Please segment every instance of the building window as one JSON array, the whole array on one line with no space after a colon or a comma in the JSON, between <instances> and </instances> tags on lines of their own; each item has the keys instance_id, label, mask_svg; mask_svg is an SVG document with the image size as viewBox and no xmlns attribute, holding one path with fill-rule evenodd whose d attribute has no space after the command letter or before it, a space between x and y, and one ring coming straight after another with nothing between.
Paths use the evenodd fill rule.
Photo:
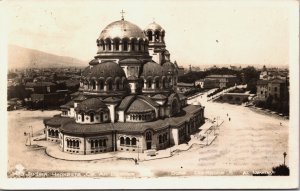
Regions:
<instances>
[{"instance_id":1,"label":"building window","mask_svg":"<svg viewBox=\"0 0 300 191\"><path fill-rule=\"evenodd\" d=\"M151 88L152 84L151 80L148 80L148 86L146 87Z\"/></svg>"},{"instance_id":2,"label":"building window","mask_svg":"<svg viewBox=\"0 0 300 191\"><path fill-rule=\"evenodd\" d=\"M128 137L125 139L126 145L130 145L130 138Z\"/></svg>"},{"instance_id":3,"label":"building window","mask_svg":"<svg viewBox=\"0 0 300 191\"><path fill-rule=\"evenodd\" d=\"M96 88L96 83L93 79L92 84L92 89L95 90Z\"/></svg>"},{"instance_id":4,"label":"building window","mask_svg":"<svg viewBox=\"0 0 300 191\"><path fill-rule=\"evenodd\" d=\"M84 122L84 114L82 112L81 117L82 122Z\"/></svg>"},{"instance_id":5,"label":"building window","mask_svg":"<svg viewBox=\"0 0 300 191\"><path fill-rule=\"evenodd\" d=\"M162 135L159 135L159 144L161 144L163 142L162 137Z\"/></svg>"},{"instance_id":6,"label":"building window","mask_svg":"<svg viewBox=\"0 0 300 191\"><path fill-rule=\"evenodd\" d=\"M116 51L119 51L119 43L118 39L115 43L115 47Z\"/></svg>"},{"instance_id":7,"label":"building window","mask_svg":"<svg viewBox=\"0 0 300 191\"><path fill-rule=\"evenodd\" d=\"M135 51L135 43L132 39L131 44L131 51Z\"/></svg>"},{"instance_id":8,"label":"building window","mask_svg":"<svg viewBox=\"0 0 300 191\"><path fill-rule=\"evenodd\" d=\"M133 140L131 142L132 146L136 146L136 141L137 141L135 137L131 139Z\"/></svg>"},{"instance_id":9,"label":"building window","mask_svg":"<svg viewBox=\"0 0 300 191\"><path fill-rule=\"evenodd\" d=\"M100 91L101 90L105 89L104 88L104 84L102 80L99 82Z\"/></svg>"},{"instance_id":10,"label":"building window","mask_svg":"<svg viewBox=\"0 0 300 191\"><path fill-rule=\"evenodd\" d=\"M274 89L275 93L277 91L277 87L275 87Z\"/></svg>"},{"instance_id":11,"label":"building window","mask_svg":"<svg viewBox=\"0 0 300 191\"><path fill-rule=\"evenodd\" d=\"M147 132L146 135L146 140L152 140L152 136L151 132Z\"/></svg>"},{"instance_id":12,"label":"building window","mask_svg":"<svg viewBox=\"0 0 300 191\"><path fill-rule=\"evenodd\" d=\"M148 31L147 35L150 42L151 40L152 42L153 37L152 36L152 31Z\"/></svg>"},{"instance_id":13,"label":"building window","mask_svg":"<svg viewBox=\"0 0 300 191\"><path fill-rule=\"evenodd\" d=\"M124 145L124 137L121 137L120 140L120 145Z\"/></svg>"},{"instance_id":14,"label":"building window","mask_svg":"<svg viewBox=\"0 0 300 191\"><path fill-rule=\"evenodd\" d=\"M128 42L126 41L124 41L124 51L128 51Z\"/></svg>"},{"instance_id":15,"label":"building window","mask_svg":"<svg viewBox=\"0 0 300 191\"><path fill-rule=\"evenodd\" d=\"M90 121L93 122L94 122L94 113L91 113L90 116Z\"/></svg>"}]
</instances>

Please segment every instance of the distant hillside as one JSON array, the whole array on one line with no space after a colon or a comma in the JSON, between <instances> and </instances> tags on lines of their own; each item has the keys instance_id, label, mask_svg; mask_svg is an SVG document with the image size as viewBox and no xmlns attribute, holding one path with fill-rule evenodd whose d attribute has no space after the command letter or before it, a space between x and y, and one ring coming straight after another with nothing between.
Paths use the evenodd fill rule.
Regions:
<instances>
[{"instance_id":1,"label":"distant hillside","mask_svg":"<svg viewBox=\"0 0 300 191\"><path fill-rule=\"evenodd\" d=\"M66 67L83 67L87 65L87 63L78 59L70 57L62 56L51 54L37 50L31 49L26 48L14 45L9 45L8 48L8 69L23 68L33 67L38 68L45 68Z\"/></svg>"}]
</instances>

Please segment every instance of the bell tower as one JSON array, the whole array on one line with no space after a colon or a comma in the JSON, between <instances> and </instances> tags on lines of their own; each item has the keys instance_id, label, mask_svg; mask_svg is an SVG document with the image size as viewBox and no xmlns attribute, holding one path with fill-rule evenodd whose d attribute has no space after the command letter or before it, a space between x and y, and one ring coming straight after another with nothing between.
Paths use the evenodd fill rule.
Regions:
<instances>
[{"instance_id":1,"label":"bell tower","mask_svg":"<svg viewBox=\"0 0 300 191\"><path fill-rule=\"evenodd\" d=\"M165 32L163 28L158 24L154 21L151 23L150 23L144 31L145 34L149 42L149 46L148 48L150 56L152 56L152 60L159 64L161 64L164 62L165 58L164 51L165 53L165 47L166 47L164 39L165 37Z\"/></svg>"}]
</instances>

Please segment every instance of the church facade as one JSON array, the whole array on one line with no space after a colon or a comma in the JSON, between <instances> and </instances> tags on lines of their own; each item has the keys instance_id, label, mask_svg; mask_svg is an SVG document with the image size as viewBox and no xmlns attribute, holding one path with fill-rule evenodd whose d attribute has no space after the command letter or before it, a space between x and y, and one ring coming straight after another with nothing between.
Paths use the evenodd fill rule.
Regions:
<instances>
[{"instance_id":1,"label":"church facade","mask_svg":"<svg viewBox=\"0 0 300 191\"><path fill-rule=\"evenodd\" d=\"M79 91L79 95L66 104L61 106L61 114L44 120L47 140L58 144L63 152L75 154L95 154L103 152L123 151L128 152L142 152L152 149L160 150L186 142L190 139L190 135L196 132L204 121L204 107L199 104L187 105L187 98L176 92L177 87L178 69L177 64L170 61L170 54L166 48L165 41L165 31L158 23L152 22L144 31L136 25L123 19L113 22L104 28L96 41L98 49L97 54L82 73Z\"/></svg>"}]
</instances>

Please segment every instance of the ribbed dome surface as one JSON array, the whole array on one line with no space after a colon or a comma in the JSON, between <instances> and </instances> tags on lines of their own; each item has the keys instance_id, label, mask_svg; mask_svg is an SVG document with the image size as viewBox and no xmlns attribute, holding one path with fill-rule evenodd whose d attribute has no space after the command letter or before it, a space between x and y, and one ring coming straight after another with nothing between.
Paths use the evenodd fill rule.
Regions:
<instances>
[{"instance_id":1,"label":"ribbed dome surface","mask_svg":"<svg viewBox=\"0 0 300 191\"><path fill-rule=\"evenodd\" d=\"M162 65L163 69L165 75L170 75L174 73L175 71L175 67L173 63L169 62L166 62Z\"/></svg>"},{"instance_id":2,"label":"ribbed dome surface","mask_svg":"<svg viewBox=\"0 0 300 191\"><path fill-rule=\"evenodd\" d=\"M145 31L150 30L154 30L152 31L159 30L163 30L163 28L158 24L154 22L150 23L146 28Z\"/></svg>"},{"instance_id":3,"label":"ribbed dome surface","mask_svg":"<svg viewBox=\"0 0 300 191\"><path fill-rule=\"evenodd\" d=\"M94 111L96 112L102 110L103 108L107 109L107 106L99 99L95 98L92 98L85 100L80 103L76 108L75 110L78 111L86 111L84 112Z\"/></svg>"},{"instance_id":4,"label":"ribbed dome surface","mask_svg":"<svg viewBox=\"0 0 300 191\"><path fill-rule=\"evenodd\" d=\"M148 63L144 64L142 76L146 77L149 76L163 76L163 67L158 64L154 62L146 62Z\"/></svg>"},{"instance_id":5,"label":"ribbed dome surface","mask_svg":"<svg viewBox=\"0 0 300 191\"><path fill-rule=\"evenodd\" d=\"M136 25L128 21L122 20L118 21L116 21L110 24L104 28L100 35L99 39L100 39L104 40L108 38L110 39L119 38L121 39L126 38L130 39L131 38L139 38L146 39L146 38L142 30Z\"/></svg>"},{"instance_id":6,"label":"ribbed dome surface","mask_svg":"<svg viewBox=\"0 0 300 191\"><path fill-rule=\"evenodd\" d=\"M114 62L109 61L107 62L101 63L95 66L91 69L89 74L85 77L90 78L97 78L104 77L102 78L113 77L111 78L120 77L125 77L125 74L123 70L118 64Z\"/></svg>"},{"instance_id":7,"label":"ribbed dome surface","mask_svg":"<svg viewBox=\"0 0 300 191\"><path fill-rule=\"evenodd\" d=\"M154 111L154 110L150 105L139 99L136 99L129 107L127 111L129 113L141 113L145 112Z\"/></svg>"}]
</instances>

